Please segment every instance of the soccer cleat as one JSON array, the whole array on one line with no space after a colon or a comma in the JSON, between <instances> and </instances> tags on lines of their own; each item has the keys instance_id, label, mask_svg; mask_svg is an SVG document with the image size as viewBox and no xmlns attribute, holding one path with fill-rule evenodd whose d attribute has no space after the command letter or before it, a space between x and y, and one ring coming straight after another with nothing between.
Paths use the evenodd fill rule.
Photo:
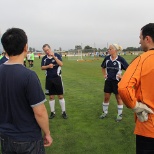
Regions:
<instances>
[{"instance_id":1,"label":"soccer cleat","mask_svg":"<svg viewBox=\"0 0 154 154\"><path fill-rule=\"evenodd\" d=\"M55 113L53 112L51 112L49 119L53 119L55 117Z\"/></svg>"},{"instance_id":2,"label":"soccer cleat","mask_svg":"<svg viewBox=\"0 0 154 154\"><path fill-rule=\"evenodd\" d=\"M65 111L62 113L62 117L65 119L67 119L67 115Z\"/></svg>"},{"instance_id":3,"label":"soccer cleat","mask_svg":"<svg viewBox=\"0 0 154 154\"><path fill-rule=\"evenodd\" d=\"M107 116L107 113L104 113L98 118L103 119Z\"/></svg>"},{"instance_id":4,"label":"soccer cleat","mask_svg":"<svg viewBox=\"0 0 154 154\"><path fill-rule=\"evenodd\" d=\"M122 114L118 115L117 114L116 122L120 122L122 119Z\"/></svg>"}]
</instances>

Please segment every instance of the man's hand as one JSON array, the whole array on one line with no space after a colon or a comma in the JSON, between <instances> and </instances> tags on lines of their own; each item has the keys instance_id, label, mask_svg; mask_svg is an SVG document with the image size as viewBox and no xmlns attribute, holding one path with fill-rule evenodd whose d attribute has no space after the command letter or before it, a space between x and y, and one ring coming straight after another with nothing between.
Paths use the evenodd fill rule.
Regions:
<instances>
[{"instance_id":1,"label":"man's hand","mask_svg":"<svg viewBox=\"0 0 154 154\"><path fill-rule=\"evenodd\" d=\"M49 68L53 68L55 66L53 64L49 64L48 67Z\"/></svg>"},{"instance_id":2,"label":"man's hand","mask_svg":"<svg viewBox=\"0 0 154 154\"><path fill-rule=\"evenodd\" d=\"M122 78L122 75L120 74L115 75L120 79Z\"/></svg>"},{"instance_id":3,"label":"man's hand","mask_svg":"<svg viewBox=\"0 0 154 154\"><path fill-rule=\"evenodd\" d=\"M104 78L107 79L107 74L106 75L105 73Z\"/></svg>"},{"instance_id":4,"label":"man's hand","mask_svg":"<svg viewBox=\"0 0 154 154\"><path fill-rule=\"evenodd\" d=\"M139 121L143 122L148 120L148 113L150 113L154 114L154 113L147 105L140 102L136 102L136 105L134 109L133 107L133 110L136 114L139 120Z\"/></svg>"},{"instance_id":5,"label":"man's hand","mask_svg":"<svg viewBox=\"0 0 154 154\"><path fill-rule=\"evenodd\" d=\"M45 135L44 138L44 146L47 147L51 145L53 141L52 137L49 135Z\"/></svg>"}]
</instances>

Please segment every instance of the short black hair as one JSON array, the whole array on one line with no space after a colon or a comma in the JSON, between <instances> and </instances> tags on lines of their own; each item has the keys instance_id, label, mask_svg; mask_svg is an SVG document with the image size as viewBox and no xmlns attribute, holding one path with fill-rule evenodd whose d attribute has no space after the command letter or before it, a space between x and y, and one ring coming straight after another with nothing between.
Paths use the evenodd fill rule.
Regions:
<instances>
[{"instance_id":1,"label":"short black hair","mask_svg":"<svg viewBox=\"0 0 154 154\"><path fill-rule=\"evenodd\" d=\"M46 46L50 48L49 44L44 44L42 48L45 48Z\"/></svg>"},{"instance_id":2,"label":"short black hair","mask_svg":"<svg viewBox=\"0 0 154 154\"><path fill-rule=\"evenodd\" d=\"M152 39L154 43L154 23L150 23L146 25L141 28L143 37L144 40L146 36L150 36Z\"/></svg>"},{"instance_id":3,"label":"short black hair","mask_svg":"<svg viewBox=\"0 0 154 154\"><path fill-rule=\"evenodd\" d=\"M7 30L2 36L1 41L4 49L7 53L10 56L14 56L19 55L23 52L24 48L28 41L26 33L21 29L19 28L11 28Z\"/></svg>"}]
</instances>

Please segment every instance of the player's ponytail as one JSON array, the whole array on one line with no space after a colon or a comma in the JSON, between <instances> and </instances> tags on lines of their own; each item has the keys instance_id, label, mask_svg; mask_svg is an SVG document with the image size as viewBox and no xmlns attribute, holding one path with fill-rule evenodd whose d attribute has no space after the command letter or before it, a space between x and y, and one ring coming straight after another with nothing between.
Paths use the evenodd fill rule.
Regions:
<instances>
[{"instance_id":1,"label":"player's ponytail","mask_svg":"<svg viewBox=\"0 0 154 154\"><path fill-rule=\"evenodd\" d=\"M122 46L121 46L117 44L112 44L113 47L118 51L122 51Z\"/></svg>"}]
</instances>

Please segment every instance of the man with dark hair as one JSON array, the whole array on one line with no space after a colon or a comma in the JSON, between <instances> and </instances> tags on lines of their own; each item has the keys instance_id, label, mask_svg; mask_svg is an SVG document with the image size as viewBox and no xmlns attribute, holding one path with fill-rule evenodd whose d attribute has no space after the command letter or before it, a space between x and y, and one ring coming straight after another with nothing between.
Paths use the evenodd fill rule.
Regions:
<instances>
[{"instance_id":1,"label":"man with dark hair","mask_svg":"<svg viewBox=\"0 0 154 154\"><path fill-rule=\"evenodd\" d=\"M42 58L41 68L42 70L46 70L46 88L49 92L49 96L50 98L49 103L51 111L51 114L49 118L51 119L55 117L55 95L58 95L59 102L61 106L62 112L62 117L65 119L67 119L66 111L65 106L65 100L63 96L63 87L61 75L61 67L63 64L61 56L58 54L53 52L48 44L44 44L46 45L43 45L43 49L46 55Z\"/></svg>"},{"instance_id":2,"label":"man with dark hair","mask_svg":"<svg viewBox=\"0 0 154 154\"><path fill-rule=\"evenodd\" d=\"M3 35L1 39L2 44L4 49L9 56L9 60L4 64L0 65L0 95L1 93L0 100L0 131L1 145L2 153L9 154L21 153L34 154L45 154L45 150L44 146L50 146L52 143L52 139L50 135L49 124L47 112L44 103L46 100L42 90L40 82L35 72L32 71L23 66L23 62L28 50L27 39L26 33L22 29L16 28L11 28L6 31ZM43 139L42 136L41 129L44 134Z\"/></svg>"},{"instance_id":3,"label":"man with dark hair","mask_svg":"<svg viewBox=\"0 0 154 154\"><path fill-rule=\"evenodd\" d=\"M135 117L135 122L136 124L134 133L136 134L136 153L139 154L154 154L154 92L151 87L154 87L154 23L150 23L141 28L140 35L140 42L142 49L146 52L142 54L135 59L129 66L124 74L124 75L119 83L119 88L118 88L120 96L127 107L133 109L136 119Z\"/></svg>"}]
</instances>

